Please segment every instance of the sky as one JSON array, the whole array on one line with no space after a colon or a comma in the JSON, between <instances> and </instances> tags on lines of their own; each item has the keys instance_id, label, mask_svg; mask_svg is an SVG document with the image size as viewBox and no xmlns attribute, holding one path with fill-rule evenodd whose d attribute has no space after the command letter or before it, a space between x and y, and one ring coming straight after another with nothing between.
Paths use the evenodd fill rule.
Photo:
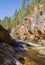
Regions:
<instances>
[{"instance_id":1,"label":"sky","mask_svg":"<svg viewBox=\"0 0 45 65\"><path fill-rule=\"evenodd\" d=\"M21 8L22 2L22 0L0 0L0 19L2 19L6 16L12 17L16 9L19 10L17 9Z\"/></svg>"},{"instance_id":2,"label":"sky","mask_svg":"<svg viewBox=\"0 0 45 65\"><path fill-rule=\"evenodd\" d=\"M23 0L0 0L0 19L4 19L5 16L12 17L15 11L15 10L19 10L20 7L21 9L22 1Z\"/></svg>"}]
</instances>

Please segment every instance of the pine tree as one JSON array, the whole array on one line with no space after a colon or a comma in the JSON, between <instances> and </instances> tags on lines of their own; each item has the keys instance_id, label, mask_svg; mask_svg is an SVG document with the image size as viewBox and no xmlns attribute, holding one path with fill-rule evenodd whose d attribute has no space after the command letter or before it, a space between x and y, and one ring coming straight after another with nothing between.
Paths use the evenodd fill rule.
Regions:
<instances>
[{"instance_id":1,"label":"pine tree","mask_svg":"<svg viewBox=\"0 0 45 65\"><path fill-rule=\"evenodd\" d=\"M34 6L40 3L42 1L40 0L32 0L32 3Z\"/></svg>"},{"instance_id":2,"label":"pine tree","mask_svg":"<svg viewBox=\"0 0 45 65\"><path fill-rule=\"evenodd\" d=\"M26 10L25 9L25 4L26 0L22 0L22 6L21 11L22 17L21 15L22 19L24 19Z\"/></svg>"}]
</instances>

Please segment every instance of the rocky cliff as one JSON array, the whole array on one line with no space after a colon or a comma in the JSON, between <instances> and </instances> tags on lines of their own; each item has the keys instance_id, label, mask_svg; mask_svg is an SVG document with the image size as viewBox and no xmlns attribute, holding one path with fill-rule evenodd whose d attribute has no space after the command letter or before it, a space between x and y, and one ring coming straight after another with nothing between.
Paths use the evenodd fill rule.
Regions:
<instances>
[{"instance_id":1,"label":"rocky cliff","mask_svg":"<svg viewBox=\"0 0 45 65\"><path fill-rule=\"evenodd\" d=\"M11 36L9 35L9 31L4 28L2 28L4 27L0 25L0 42L6 41L4 42L10 42L11 40Z\"/></svg>"},{"instance_id":2,"label":"rocky cliff","mask_svg":"<svg viewBox=\"0 0 45 65\"><path fill-rule=\"evenodd\" d=\"M45 11L43 9L43 5L41 5L43 4L39 5L39 10L37 6L34 7L31 12L29 17L24 19L24 23L22 23L20 27L16 30L14 28L13 32L12 29L10 34L12 38L26 41L30 42L31 40L31 42L34 41L39 43L39 44L45 43ZM44 44L44 45L45 45L45 44Z\"/></svg>"}]
</instances>

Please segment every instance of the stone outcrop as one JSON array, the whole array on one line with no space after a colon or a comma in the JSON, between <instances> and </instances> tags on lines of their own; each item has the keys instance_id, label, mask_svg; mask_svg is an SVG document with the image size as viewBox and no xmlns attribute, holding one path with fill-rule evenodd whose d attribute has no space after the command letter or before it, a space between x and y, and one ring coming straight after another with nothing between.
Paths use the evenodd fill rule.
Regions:
<instances>
[{"instance_id":1,"label":"stone outcrop","mask_svg":"<svg viewBox=\"0 0 45 65\"><path fill-rule=\"evenodd\" d=\"M31 41L35 41L40 44L43 44L43 41L45 41L45 11L43 9L43 5L41 4L39 4L39 10L37 6L34 7L31 12L29 18L25 18L24 20L24 24L23 22L20 27L16 30L14 28L14 31L12 35L11 34L12 38L21 40L28 41L28 42Z\"/></svg>"},{"instance_id":2,"label":"stone outcrop","mask_svg":"<svg viewBox=\"0 0 45 65\"><path fill-rule=\"evenodd\" d=\"M0 25L0 42L6 41L4 42L10 42L11 40L11 36L9 35L9 31L4 28Z\"/></svg>"}]
</instances>

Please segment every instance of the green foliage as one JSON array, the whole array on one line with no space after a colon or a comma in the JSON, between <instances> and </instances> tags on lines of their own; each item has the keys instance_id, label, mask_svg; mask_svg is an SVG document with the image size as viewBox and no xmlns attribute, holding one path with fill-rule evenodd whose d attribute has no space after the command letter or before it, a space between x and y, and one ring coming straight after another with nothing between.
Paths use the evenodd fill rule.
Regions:
<instances>
[{"instance_id":1,"label":"green foliage","mask_svg":"<svg viewBox=\"0 0 45 65\"><path fill-rule=\"evenodd\" d=\"M44 5L44 9L45 9L45 0L41 0L41 4L43 4Z\"/></svg>"},{"instance_id":2,"label":"green foliage","mask_svg":"<svg viewBox=\"0 0 45 65\"><path fill-rule=\"evenodd\" d=\"M30 3L27 5L26 12L26 16L28 16L32 9L33 5L34 4Z\"/></svg>"},{"instance_id":3,"label":"green foliage","mask_svg":"<svg viewBox=\"0 0 45 65\"><path fill-rule=\"evenodd\" d=\"M38 4L38 0L32 0L33 7Z\"/></svg>"},{"instance_id":4,"label":"green foliage","mask_svg":"<svg viewBox=\"0 0 45 65\"><path fill-rule=\"evenodd\" d=\"M20 9L15 16L12 21L12 25L15 27L21 23L22 19L22 11Z\"/></svg>"},{"instance_id":5,"label":"green foliage","mask_svg":"<svg viewBox=\"0 0 45 65\"><path fill-rule=\"evenodd\" d=\"M0 23L4 28L8 29L10 27L11 19L12 18L6 17L0 22Z\"/></svg>"}]
</instances>

